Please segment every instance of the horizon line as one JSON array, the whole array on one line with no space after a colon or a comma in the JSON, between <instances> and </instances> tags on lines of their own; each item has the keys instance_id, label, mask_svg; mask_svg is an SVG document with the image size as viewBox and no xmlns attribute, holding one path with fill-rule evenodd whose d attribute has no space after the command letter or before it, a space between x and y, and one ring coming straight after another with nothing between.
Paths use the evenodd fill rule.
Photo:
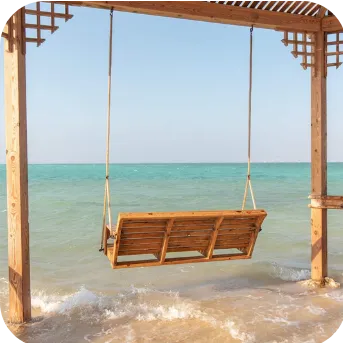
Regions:
<instances>
[{"instance_id":1,"label":"horizon line","mask_svg":"<svg viewBox=\"0 0 343 343\"><path fill-rule=\"evenodd\" d=\"M247 162L114 162L109 165L136 165L141 164L141 165L172 164L247 164ZM34 162L32 163L28 163L28 165L105 165L105 162ZM311 161L257 161L255 162L251 162L251 164L311 164ZM327 161L327 163L343 163L343 161ZM1 166L6 166L6 163L0 163Z\"/></svg>"}]
</instances>

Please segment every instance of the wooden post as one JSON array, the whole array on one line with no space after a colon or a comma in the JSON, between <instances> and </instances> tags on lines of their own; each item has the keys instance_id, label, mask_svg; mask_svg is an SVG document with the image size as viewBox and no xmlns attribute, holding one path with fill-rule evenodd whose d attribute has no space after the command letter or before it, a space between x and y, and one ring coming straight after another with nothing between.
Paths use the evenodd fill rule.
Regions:
<instances>
[{"instance_id":1,"label":"wooden post","mask_svg":"<svg viewBox=\"0 0 343 343\"><path fill-rule=\"evenodd\" d=\"M27 129L26 106L26 75L24 14L24 9L20 9L13 16L13 40L6 42L4 54L5 111L6 125L6 154L7 176L8 234L9 292L9 322L14 323L22 323L31 320L30 268L29 244L28 201L28 173L27 150Z\"/></svg>"},{"instance_id":2,"label":"wooden post","mask_svg":"<svg viewBox=\"0 0 343 343\"><path fill-rule=\"evenodd\" d=\"M312 195L317 196L327 196L327 92L326 69L325 42L325 34L322 30L314 34L314 39L315 43L313 48L314 54L314 66L312 67L311 86L311 156ZM312 260L311 269L311 276L313 280L323 282L327 274L327 209L311 208L311 215Z\"/></svg>"}]
</instances>

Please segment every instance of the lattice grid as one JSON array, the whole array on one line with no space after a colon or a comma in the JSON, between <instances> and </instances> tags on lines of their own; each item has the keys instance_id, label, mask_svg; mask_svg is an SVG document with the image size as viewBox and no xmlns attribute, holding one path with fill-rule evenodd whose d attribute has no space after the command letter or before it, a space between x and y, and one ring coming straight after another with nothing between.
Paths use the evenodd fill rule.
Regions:
<instances>
[{"instance_id":1,"label":"lattice grid","mask_svg":"<svg viewBox=\"0 0 343 343\"><path fill-rule=\"evenodd\" d=\"M327 67L336 67L337 70L342 64L343 62L342 56L343 54L343 32L335 32L333 33L327 33L326 36L326 55Z\"/></svg>"},{"instance_id":2,"label":"lattice grid","mask_svg":"<svg viewBox=\"0 0 343 343\"><path fill-rule=\"evenodd\" d=\"M292 43L293 47L292 53L295 58L302 57L302 61L301 65L305 70L309 67L313 67L313 63L314 53L312 52L312 48L314 45L314 36L306 33L292 32L284 32L284 38L282 41L286 47Z\"/></svg>"},{"instance_id":3,"label":"lattice grid","mask_svg":"<svg viewBox=\"0 0 343 343\"><path fill-rule=\"evenodd\" d=\"M43 31L49 31L53 33L59 28L56 25L56 18L65 20L65 22L74 17L69 12L69 5L58 5L64 8L64 12L56 12L55 7L56 5L52 2L44 2L48 5L48 9L42 11L40 2L36 2L36 9L25 9L26 18L25 19L25 28L30 29L35 31L34 37L30 37L27 33L26 42L31 43L36 43L39 47L45 40L42 36ZM49 24L47 25L42 23L44 18L49 18ZM36 23L28 23L31 18L36 19Z\"/></svg>"}]
</instances>

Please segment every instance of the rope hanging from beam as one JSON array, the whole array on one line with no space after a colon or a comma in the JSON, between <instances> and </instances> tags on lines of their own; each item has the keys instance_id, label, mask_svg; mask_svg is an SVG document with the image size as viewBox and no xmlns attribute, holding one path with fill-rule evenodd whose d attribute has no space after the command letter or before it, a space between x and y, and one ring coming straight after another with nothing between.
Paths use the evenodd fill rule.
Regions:
<instances>
[{"instance_id":1,"label":"rope hanging from beam","mask_svg":"<svg viewBox=\"0 0 343 343\"><path fill-rule=\"evenodd\" d=\"M256 203L251 181L251 130L252 108L252 83L253 61L253 25L250 30L250 50L249 73L249 98L248 121L248 166L247 175L243 200L242 209L243 211L245 208L248 191L248 187L250 190L254 209L256 209Z\"/></svg>"},{"instance_id":2,"label":"rope hanging from beam","mask_svg":"<svg viewBox=\"0 0 343 343\"><path fill-rule=\"evenodd\" d=\"M106 233L106 215L108 214L109 227L111 228L112 226L111 204L110 199L110 189L109 174L110 168L109 164L110 150L110 128L111 104L111 89L112 67L112 54L113 46L112 42L113 38L113 9L111 9L110 14L110 21L109 44L109 52L108 75L108 95L107 118L107 128L106 151L106 164L105 185L103 215L102 236L99 251L103 251L104 241L106 238L105 231Z\"/></svg>"}]
</instances>

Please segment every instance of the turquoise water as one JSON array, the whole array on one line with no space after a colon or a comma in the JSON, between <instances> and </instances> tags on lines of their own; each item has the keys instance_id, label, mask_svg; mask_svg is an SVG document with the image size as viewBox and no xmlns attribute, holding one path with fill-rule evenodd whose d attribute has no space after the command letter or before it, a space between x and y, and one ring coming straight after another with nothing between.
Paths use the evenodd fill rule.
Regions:
<instances>
[{"instance_id":1,"label":"turquoise water","mask_svg":"<svg viewBox=\"0 0 343 343\"><path fill-rule=\"evenodd\" d=\"M310 165L305 163L285 164L253 164L252 179L258 208L265 208L268 214L252 260L112 271L106 258L98 252L101 230L105 169L103 165L29 165L31 272L34 309L45 318L40 331L28 328L26 334L29 342L38 342L44 339L51 341L51 337L42 335L44 325L53 321L57 330L65 325L65 321L73 315L72 327L69 337L62 329L59 341L78 341L105 342L109 338L102 332L116 328L117 341L139 341L140 333L150 334L152 320L168 336L179 328L185 336L196 337L204 323L209 324L208 335L216 335L224 342L260 342L263 335L265 343L272 339L257 328L248 334L242 323L250 316L247 312L241 318L227 312L213 299L222 295L221 306L230 300L229 290L246 289L245 296L252 296L263 287L285 287L310 276L310 213L308 196L310 192ZM164 211L222 209L240 209L242 201L246 171L246 164L166 164L134 165L111 165L111 191L112 211L114 216L121 211ZM7 310L7 228L5 166L0 166L0 304L6 317ZM343 275L343 211L330 211L329 216L329 275L342 282ZM320 294L309 294L309 304L329 313L334 308L333 318L342 318L342 305L343 295L340 291L324 294L334 300L334 304L318 304ZM343 163L335 163L328 166L328 192L333 195L343 195ZM304 342L304 338L311 339L312 329L307 322L305 330L302 323L291 328L295 333L293 342ZM337 319L323 325L322 337L329 336L337 325ZM84 323L85 313L97 313L92 330ZM257 306L270 306L269 301L281 301L274 294L264 295L264 302ZM289 312L280 315L284 321L297 322ZM295 297L305 291L293 289L287 291ZM275 330L285 329L282 323L275 321ZM130 312L118 317L123 308L129 308ZM105 316L106 310L114 314L111 318ZM156 304L163 309L156 313ZM289 303L289 307L289 311L295 311ZM212 320L219 324L214 328ZM193 321L201 321L198 327ZM167 319L168 327L162 325ZM280 343L283 336L280 332Z\"/></svg>"}]
</instances>

